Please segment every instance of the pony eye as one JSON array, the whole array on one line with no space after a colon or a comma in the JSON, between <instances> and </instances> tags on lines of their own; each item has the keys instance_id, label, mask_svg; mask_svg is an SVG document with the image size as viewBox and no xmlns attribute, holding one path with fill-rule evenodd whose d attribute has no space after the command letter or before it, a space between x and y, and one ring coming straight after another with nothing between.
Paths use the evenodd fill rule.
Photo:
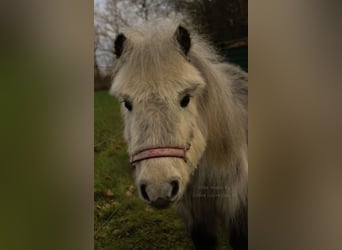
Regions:
<instances>
[{"instance_id":1,"label":"pony eye","mask_svg":"<svg viewBox=\"0 0 342 250\"><path fill-rule=\"evenodd\" d=\"M189 104L190 100L190 95L185 95L182 99L180 103L181 107L183 107L183 108L187 106Z\"/></svg>"},{"instance_id":2,"label":"pony eye","mask_svg":"<svg viewBox=\"0 0 342 250\"><path fill-rule=\"evenodd\" d=\"M126 100L124 100L124 104L127 109L127 110L132 111L132 103L130 101Z\"/></svg>"}]
</instances>

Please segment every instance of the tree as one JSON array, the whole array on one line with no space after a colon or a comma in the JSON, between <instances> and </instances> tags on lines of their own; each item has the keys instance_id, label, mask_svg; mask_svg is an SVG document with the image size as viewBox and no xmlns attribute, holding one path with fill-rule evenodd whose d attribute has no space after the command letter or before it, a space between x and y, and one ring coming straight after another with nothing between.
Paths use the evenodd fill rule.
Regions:
<instances>
[{"instance_id":1,"label":"tree","mask_svg":"<svg viewBox=\"0 0 342 250\"><path fill-rule=\"evenodd\" d=\"M168 2L164 0L94 0L94 61L95 77L101 78L105 78L111 75L112 68L115 61L114 50L114 41L116 36L123 27L133 25L156 18L165 17L170 17L175 15L175 13Z\"/></svg>"},{"instance_id":2,"label":"tree","mask_svg":"<svg viewBox=\"0 0 342 250\"><path fill-rule=\"evenodd\" d=\"M226 42L235 39L244 38L248 36L248 0L173 0L169 0L170 4L173 4L173 8L178 12L181 12L192 20L191 21L200 32L206 34L211 41L219 48Z\"/></svg>"},{"instance_id":3,"label":"tree","mask_svg":"<svg viewBox=\"0 0 342 250\"><path fill-rule=\"evenodd\" d=\"M96 75L100 77L110 77L115 59L113 46L115 37L123 27L133 25L156 18L175 17L177 16L185 22L187 26L191 26L207 37L218 49L223 50L227 47L227 42L235 39L246 38L248 34L248 14L248 4L247 0L95 0L94 5L94 58Z\"/></svg>"},{"instance_id":4,"label":"tree","mask_svg":"<svg viewBox=\"0 0 342 250\"><path fill-rule=\"evenodd\" d=\"M113 48L113 44L115 37L115 15L112 14L115 13L115 7L112 1L94 1L94 8L94 62L95 76L100 77L105 77L109 75L114 62Z\"/></svg>"}]
</instances>

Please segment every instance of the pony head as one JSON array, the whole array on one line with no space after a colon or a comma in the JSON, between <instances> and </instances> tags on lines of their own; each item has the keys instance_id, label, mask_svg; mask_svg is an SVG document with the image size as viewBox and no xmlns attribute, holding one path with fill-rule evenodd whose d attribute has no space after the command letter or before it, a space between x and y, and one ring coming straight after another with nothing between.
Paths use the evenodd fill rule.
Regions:
<instances>
[{"instance_id":1,"label":"pony head","mask_svg":"<svg viewBox=\"0 0 342 250\"><path fill-rule=\"evenodd\" d=\"M164 208L177 201L182 197L193 173L199 163L206 148L207 134L207 124L202 114L205 104L203 100L206 95L206 82L199 70L191 63L192 39L188 31L184 27L171 24L155 27L148 25L131 29L117 36L115 43L115 52L118 61L115 70L115 75L110 93L118 97L122 104L121 111L125 122L124 135L127 142L135 179L141 198L156 208Z\"/></svg>"}]
</instances>

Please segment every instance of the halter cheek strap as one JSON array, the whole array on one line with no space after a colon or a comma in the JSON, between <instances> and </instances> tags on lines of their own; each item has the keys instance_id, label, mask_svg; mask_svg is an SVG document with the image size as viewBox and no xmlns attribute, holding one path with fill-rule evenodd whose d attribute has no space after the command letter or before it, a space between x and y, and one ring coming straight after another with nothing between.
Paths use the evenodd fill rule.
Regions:
<instances>
[{"instance_id":1,"label":"halter cheek strap","mask_svg":"<svg viewBox=\"0 0 342 250\"><path fill-rule=\"evenodd\" d=\"M133 164L140 161L153 158L168 157L173 157L180 158L184 159L185 163L187 161L186 154L190 147L190 145L187 147L183 147L185 148L179 147L155 147L146 149L132 155L131 158L130 163Z\"/></svg>"}]
</instances>

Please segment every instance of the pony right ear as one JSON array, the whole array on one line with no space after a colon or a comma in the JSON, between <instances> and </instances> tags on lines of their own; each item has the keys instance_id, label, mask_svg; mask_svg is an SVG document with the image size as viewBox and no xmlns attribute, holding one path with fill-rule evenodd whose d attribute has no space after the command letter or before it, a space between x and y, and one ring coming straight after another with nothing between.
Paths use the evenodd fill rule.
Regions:
<instances>
[{"instance_id":1,"label":"pony right ear","mask_svg":"<svg viewBox=\"0 0 342 250\"><path fill-rule=\"evenodd\" d=\"M190 35L187 29L180 25L177 29L175 33L175 36L176 40L179 44L182 51L185 55L187 55L190 49L191 45L191 40Z\"/></svg>"},{"instance_id":2,"label":"pony right ear","mask_svg":"<svg viewBox=\"0 0 342 250\"><path fill-rule=\"evenodd\" d=\"M114 45L115 49L115 52L114 52L117 58L119 58L121 55L123 51L124 47L124 43L126 39L125 35L121 33L116 37Z\"/></svg>"}]
</instances>

